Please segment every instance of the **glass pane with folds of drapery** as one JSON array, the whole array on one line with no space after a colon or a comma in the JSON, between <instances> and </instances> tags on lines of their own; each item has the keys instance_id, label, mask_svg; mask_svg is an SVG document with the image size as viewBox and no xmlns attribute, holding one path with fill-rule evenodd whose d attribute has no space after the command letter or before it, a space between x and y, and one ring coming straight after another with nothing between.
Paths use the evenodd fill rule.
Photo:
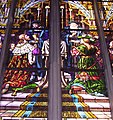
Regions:
<instances>
[{"instance_id":1,"label":"glass pane with folds of drapery","mask_svg":"<svg viewBox=\"0 0 113 120\"><path fill-rule=\"evenodd\" d=\"M109 119L111 118L110 114L110 108L108 95L106 85L103 60L102 55L99 36L98 33L96 24L94 11L93 7L93 3L89 1L71 1L65 0L60 3L61 27L61 64L62 70L61 68L62 90L62 118L65 118L66 120L71 119ZM113 29L111 26L113 13L112 14L113 6L113 2L98 2L99 10L99 14L100 14L103 25L104 30L109 30L105 34L106 41L109 48L110 48L109 52L112 53L111 49L112 49L113 45L112 44L112 30L111 32L109 31ZM112 57L111 59L111 65L112 63Z\"/></svg>"},{"instance_id":2,"label":"glass pane with folds of drapery","mask_svg":"<svg viewBox=\"0 0 113 120\"><path fill-rule=\"evenodd\" d=\"M41 1L33 0L19 0L16 6L14 17L12 30L10 39L8 38L10 42L7 49L8 49L8 54L5 56L8 56L7 63L5 70L3 83L2 88L2 97L0 107L1 111L0 113L1 118L5 119L6 116L8 118L6 119L17 118L39 118L44 120L47 119L48 95L48 56L49 56L48 52L49 52L47 47L46 52L47 53L44 52L45 48L43 46L44 41L48 42L49 35L48 32L49 19L50 7L50 1L48 0L39 0ZM1 5L0 12L0 51L2 51L2 47L4 40L5 33L7 21L8 21L8 15L10 8L11 4L11 0L3 0L0 4Z\"/></svg>"}]
</instances>

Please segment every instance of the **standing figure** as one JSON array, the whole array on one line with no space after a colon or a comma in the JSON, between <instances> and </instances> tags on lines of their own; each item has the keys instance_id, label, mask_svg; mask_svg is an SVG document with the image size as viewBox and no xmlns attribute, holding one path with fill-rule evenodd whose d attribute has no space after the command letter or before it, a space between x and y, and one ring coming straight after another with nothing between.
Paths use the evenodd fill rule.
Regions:
<instances>
[{"instance_id":1,"label":"standing figure","mask_svg":"<svg viewBox=\"0 0 113 120\"><path fill-rule=\"evenodd\" d=\"M78 46L78 45L81 41L82 40L78 37L81 36L83 33L79 30L77 29L81 29L76 22L72 21L69 26L70 27L66 27L65 30L66 32L65 39L67 46L67 63L65 67L72 68L70 67L75 67L77 66L73 66L73 61L76 65L77 63L77 59L79 58L75 57L74 56L74 60L73 57L71 53L72 49L72 46ZM71 74L71 79L74 80L75 78L75 72L73 72L69 73Z\"/></svg>"},{"instance_id":2,"label":"standing figure","mask_svg":"<svg viewBox=\"0 0 113 120\"><path fill-rule=\"evenodd\" d=\"M44 41L42 48L42 52L43 58L46 57L45 60L45 67L47 67L47 62L49 54L49 39L48 39ZM67 56L66 44L65 41L61 41L60 46L60 51L62 58L66 58ZM63 66L63 63L62 64Z\"/></svg>"},{"instance_id":3,"label":"standing figure","mask_svg":"<svg viewBox=\"0 0 113 120\"><path fill-rule=\"evenodd\" d=\"M35 54L36 56L36 61L35 59L36 65L37 69L38 68L37 72L38 74L37 78L39 79L37 80L41 80L45 75L45 72L39 69L43 68L44 65L43 64L42 55L41 50L43 45L44 39L44 37L43 37L45 33L46 29L45 31L41 25L40 26L40 21L33 21L32 23L32 27L31 25L32 29L27 32L27 33L31 35L33 39L31 40L33 41L28 41L33 43L34 41L35 45L36 46L37 46L39 53L40 54Z\"/></svg>"},{"instance_id":4,"label":"standing figure","mask_svg":"<svg viewBox=\"0 0 113 120\"><path fill-rule=\"evenodd\" d=\"M9 48L10 52L10 57L11 59L13 55L12 51L13 51L15 47L15 43L11 43L10 46L10 50Z\"/></svg>"},{"instance_id":5,"label":"standing figure","mask_svg":"<svg viewBox=\"0 0 113 120\"><path fill-rule=\"evenodd\" d=\"M6 70L4 79L2 89L2 94L6 93L11 87L11 90L14 90L14 93L11 95L16 95L16 92L19 90L23 90L27 88L32 88L37 87L37 88L39 87L35 84L29 84L31 74L30 71L25 71L27 70L22 71L21 69L25 68L29 68L31 69L35 59L33 58L32 51L34 50L34 46L30 44L29 44L27 40L28 40L29 36L25 35L26 34L21 34L19 37L19 41L17 45L15 47L13 51L12 50L13 55L8 66L8 68L16 68L20 70Z\"/></svg>"},{"instance_id":6,"label":"standing figure","mask_svg":"<svg viewBox=\"0 0 113 120\"><path fill-rule=\"evenodd\" d=\"M82 87L83 85L87 93L89 93L93 95L102 96L104 96L106 93L105 81L102 78L103 74L101 73L96 72L98 71L91 71L89 70L94 70L99 68L99 66L98 62L95 57L96 57L97 47L96 48L93 44L95 40L89 35L83 35L81 39L81 44L76 47L76 48L78 51L80 56L81 56L77 64L78 69L84 69L87 71L85 72L78 72L79 78L76 76L76 78L73 82L72 80L67 87L70 88L71 88L72 85L77 83L81 84ZM83 74L84 73L86 74ZM82 76L83 75L85 76ZM84 78L86 79L83 79Z\"/></svg>"}]
</instances>

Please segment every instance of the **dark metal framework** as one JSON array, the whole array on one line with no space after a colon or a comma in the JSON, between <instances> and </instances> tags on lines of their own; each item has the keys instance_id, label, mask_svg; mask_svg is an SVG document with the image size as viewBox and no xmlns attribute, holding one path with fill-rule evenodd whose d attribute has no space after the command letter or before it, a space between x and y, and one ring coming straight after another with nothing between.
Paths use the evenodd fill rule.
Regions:
<instances>
[{"instance_id":1,"label":"dark metal framework","mask_svg":"<svg viewBox=\"0 0 113 120\"><path fill-rule=\"evenodd\" d=\"M61 120L62 118L62 112L61 95L61 77L60 73L61 69L60 71L61 66L60 63L61 63L60 56L60 12L59 1L57 0L51 0L51 4L50 8L51 6L50 24L51 22L50 27L50 54L49 59L50 63L49 64L50 68L49 77L49 99L48 104L49 102L48 109L48 119L51 120Z\"/></svg>"},{"instance_id":2,"label":"dark metal framework","mask_svg":"<svg viewBox=\"0 0 113 120\"><path fill-rule=\"evenodd\" d=\"M100 39L101 49L102 54L104 63L104 68L105 76L105 80L107 84L107 88L110 102L111 112L112 120L113 118L113 82L112 71L109 57L106 43L104 33L102 26L101 19L100 19L98 7L97 0L93 0L94 12L95 12L96 22L98 30L98 34Z\"/></svg>"},{"instance_id":3,"label":"dark metal framework","mask_svg":"<svg viewBox=\"0 0 113 120\"><path fill-rule=\"evenodd\" d=\"M12 1L9 13L8 20L6 28L7 28L5 32L5 36L3 45L1 54L0 58L3 58L1 59L0 60L0 100L1 98L1 90L4 76L3 76L5 72L6 64L8 57L8 46L10 42L11 34L13 23L14 16L16 5L18 1L19 0L12 0Z\"/></svg>"}]
</instances>

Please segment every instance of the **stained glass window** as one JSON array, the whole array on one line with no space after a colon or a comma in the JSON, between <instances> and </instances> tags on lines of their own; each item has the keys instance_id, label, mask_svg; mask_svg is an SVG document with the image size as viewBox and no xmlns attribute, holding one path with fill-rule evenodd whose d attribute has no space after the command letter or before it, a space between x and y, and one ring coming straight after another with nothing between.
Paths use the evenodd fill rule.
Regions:
<instances>
[{"instance_id":1,"label":"stained glass window","mask_svg":"<svg viewBox=\"0 0 113 120\"><path fill-rule=\"evenodd\" d=\"M31 120L32 118L38 120L46 120L48 112L48 104L49 100L48 95L49 67L50 40L49 42L50 34L49 35L50 27L50 0L18 0L15 10L14 18L12 27L11 38L8 38L8 48L7 59L4 76L2 88L2 96L0 110L0 117L3 119L18 119L22 118L26 120ZM66 0L62 0L60 3L60 25L61 29L60 34L61 41L60 43L61 65L61 73L62 101L62 120L91 119L111 119L111 113L108 94L105 77L104 69L105 69L101 48L101 44L96 23L95 15L92 1L75 1L77 0L70 1ZM113 73L113 21L112 23L113 15L113 2L109 1L99 1L98 4L99 8L99 12L102 23L107 46L111 65ZM5 37L5 31L7 27L8 16L10 9L11 4L11 0L3 0L0 4L0 55L2 52L2 47L4 43Z\"/></svg>"},{"instance_id":2,"label":"stained glass window","mask_svg":"<svg viewBox=\"0 0 113 120\"><path fill-rule=\"evenodd\" d=\"M49 36L48 32L49 14L50 10L49 1L35 1L27 0L23 1L19 0L16 7L15 11L13 24L11 36L10 40L8 47L8 58L2 87L1 116L1 117L5 117L28 118L47 118L47 114L48 94L48 67L47 62L48 54L46 55L42 52L43 41L48 40ZM1 4L2 8L1 9L1 42L3 41L3 38L5 34L6 24L8 20L8 12L10 7L11 1L3 1Z\"/></svg>"},{"instance_id":3,"label":"stained glass window","mask_svg":"<svg viewBox=\"0 0 113 120\"><path fill-rule=\"evenodd\" d=\"M67 56L63 58L62 73L62 84L63 88L62 95L62 117L65 118L70 118L70 119L74 118L85 119L102 119L104 114L104 116L109 115L110 109L108 95L105 79L104 66L103 61L100 44L100 40L96 24L94 11L92 2L82 1L63 1L61 4L61 16L62 36L62 40L65 41L66 45ZM99 7L99 10L104 30L109 31L107 30L112 30L111 24L112 18L112 5L113 3L109 2L100 2L98 3ZM112 41L107 38L109 35L109 39L112 39L112 32L105 32L106 40L107 44L110 49L109 51L111 57L112 47ZM111 58L111 65L112 63L112 56ZM108 9L108 3L110 7ZM103 110L100 108L103 107Z\"/></svg>"}]
</instances>

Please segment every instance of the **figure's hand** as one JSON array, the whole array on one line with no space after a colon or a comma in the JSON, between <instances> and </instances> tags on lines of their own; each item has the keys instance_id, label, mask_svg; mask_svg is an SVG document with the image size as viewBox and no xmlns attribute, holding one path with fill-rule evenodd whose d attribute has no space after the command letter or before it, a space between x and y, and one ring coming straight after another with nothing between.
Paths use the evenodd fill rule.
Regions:
<instances>
[{"instance_id":1,"label":"figure's hand","mask_svg":"<svg viewBox=\"0 0 113 120\"><path fill-rule=\"evenodd\" d=\"M33 35L34 40L38 41L39 40L37 36L35 35Z\"/></svg>"},{"instance_id":2,"label":"figure's hand","mask_svg":"<svg viewBox=\"0 0 113 120\"><path fill-rule=\"evenodd\" d=\"M75 37L76 35L76 33L72 33L69 37L72 38L70 37Z\"/></svg>"},{"instance_id":3,"label":"figure's hand","mask_svg":"<svg viewBox=\"0 0 113 120\"><path fill-rule=\"evenodd\" d=\"M29 61L29 62L31 66L34 62L35 61Z\"/></svg>"}]
</instances>

